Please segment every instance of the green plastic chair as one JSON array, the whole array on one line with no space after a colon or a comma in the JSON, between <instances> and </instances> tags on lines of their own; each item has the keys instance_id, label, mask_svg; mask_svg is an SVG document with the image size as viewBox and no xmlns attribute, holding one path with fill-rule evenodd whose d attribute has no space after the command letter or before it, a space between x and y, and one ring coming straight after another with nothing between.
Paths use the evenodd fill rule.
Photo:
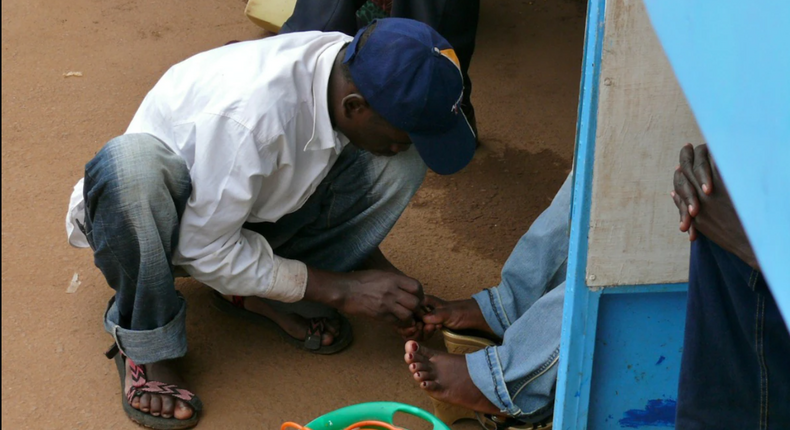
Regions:
<instances>
[{"instance_id":1,"label":"green plastic chair","mask_svg":"<svg viewBox=\"0 0 790 430\"><path fill-rule=\"evenodd\" d=\"M394 402L369 402L350 406L331 412L313 420L306 426L313 430L342 430L358 422L369 420L374 420L393 424L393 420L395 413L400 412L410 414L429 422L433 424L433 430L450 430L450 428L433 415L417 407L405 404Z\"/></svg>"}]
</instances>

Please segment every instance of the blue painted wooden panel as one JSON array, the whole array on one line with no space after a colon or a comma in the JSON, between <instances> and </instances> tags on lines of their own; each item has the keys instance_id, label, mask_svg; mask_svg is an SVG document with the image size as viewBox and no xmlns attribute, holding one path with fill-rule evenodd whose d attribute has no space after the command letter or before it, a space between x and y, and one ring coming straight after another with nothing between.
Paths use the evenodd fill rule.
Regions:
<instances>
[{"instance_id":1,"label":"blue painted wooden panel","mask_svg":"<svg viewBox=\"0 0 790 430\"><path fill-rule=\"evenodd\" d=\"M790 258L790 199L787 194L790 183L790 15L790 2L783 0L721 2L716 1L662 0L644 0L653 25L716 161L763 270L786 321L790 327L790 272L786 269Z\"/></svg>"},{"instance_id":2,"label":"blue painted wooden panel","mask_svg":"<svg viewBox=\"0 0 790 430\"><path fill-rule=\"evenodd\" d=\"M669 292L644 292L604 294L600 297L590 393L590 401L587 428L592 430L603 429L637 428L645 430L674 428L675 406L685 318L686 291Z\"/></svg>"},{"instance_id":3,"label":"blue painted wooden panel","mask_svg":"<svg viewBox=\"0 0 790 430\"><path fill-rule=\"evenodd\" d=\"M605 0L589 0L580 92L574 167L574 184L572 200L572 212L567 279L564 305L557 390L555 404L554 428L564 430L583 430L586 420L589 401L590 380L598 304L601 293L589 290L585 284L585 266L587 259L587 237L589 221L593 160L598 100L598 87L604 23Z\"/></svg>"}]
</instances>

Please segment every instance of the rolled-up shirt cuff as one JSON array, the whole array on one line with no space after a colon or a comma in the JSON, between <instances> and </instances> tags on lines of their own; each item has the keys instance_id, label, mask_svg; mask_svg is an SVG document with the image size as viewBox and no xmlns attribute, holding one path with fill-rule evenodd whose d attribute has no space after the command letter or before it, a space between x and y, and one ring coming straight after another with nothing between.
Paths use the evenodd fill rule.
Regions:
<instances>
[{"instance_id":1,"label":"rolled-up shirt cuff","mask_svg":"<svg viewBox=\"0 0 790 430\"><path fill-rule=\"evenodd\" d=\"M307 282L307 266L302 262L295 260L286 259L278 256L274 256L274 273L271 286L265 296L266 298L288 303L296 302L302 299L305 293Z\"/></svg>"}]
</instances>

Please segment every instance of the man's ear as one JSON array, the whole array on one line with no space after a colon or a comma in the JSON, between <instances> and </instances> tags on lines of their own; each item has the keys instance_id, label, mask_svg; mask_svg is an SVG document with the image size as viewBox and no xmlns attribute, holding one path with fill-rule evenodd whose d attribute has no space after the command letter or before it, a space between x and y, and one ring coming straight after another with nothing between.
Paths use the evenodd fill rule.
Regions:
<instances>
[{"instance_id":1,"label":"man's ear","mask_svg":"<svg viewBox=\"0 0 790 430\"><path fill-rule=\"evenodd\" d=\"M369 105L362 95L357 93L353 93L344 97L342 101L343 111L345 117L350 119L355 116L364 113L369 110Z\"/></svg>"}]
</instances>

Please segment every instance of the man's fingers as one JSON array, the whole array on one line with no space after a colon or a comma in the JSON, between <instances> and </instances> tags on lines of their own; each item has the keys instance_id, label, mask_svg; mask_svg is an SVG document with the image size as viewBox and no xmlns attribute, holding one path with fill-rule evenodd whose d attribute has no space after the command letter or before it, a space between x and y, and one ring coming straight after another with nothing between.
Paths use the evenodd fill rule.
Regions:
<instances>
[{"instance_id":1,"label":"man's fingers","mask_svg":"<svg viewBox=\"0 0 790 430\"><path fill-rule=\"evenodd\" d=\"M444 300L440 299L439 298L432 295L425 295L423 302L423 305L432 310L444 305L446 303Z\"/></svg>"},{"instance_id":2,"label":"man's fingers","mask_svg":"<svg viewBox=\"0 0 790 430\"><path fill-rule=\"evenodd\" d=\"M674 190L675 192L685 204L688 214L695 217L699 210L699 202L696 189L691 183L687 175L683 172L682 167L674 172Z\"/></svg>"},{"instance_id":3,"label":"man's fingers","mask_svg":"<svg viewBox=\"0 0 790 430\"><path fill-rule=\"evenodd\" d=\"M432 324L425 324L424 329L423 327L422 335L423 339L430 339L437 330L438 329L436 325Z\"/></svg>"},{"instance_id":4,"label":"man's fingers","mask_svg":"<svg viewBox=\"0 0 790 430\"><path fill-rule=\"evenodd\" d=\"M414 326L415 322L414 315L412 311L398 304L396 304L391 307L390 313L391 319L395 319L393 321L397 326L402 327Z\"/></svg>"},{"instance_id":5,"label":"man's fingers","mask_svg":"<svg viewBox=\"0 0 790 430\"><path fill-rule=\"evenodd\" d=\"M693 144L688 143L682 147L679 156L679 169L685 173L689 173L692 171L694 160L695 154Z\"/></svg>"},{"instance_id":6,"label":"man's fingers","mask_svg":"<svg viewBox=\"0 0 790 430\"><path fill-rule=\"evenodd\" d=\"M695 155L696 155L694 147L690 144L686 144L681 150L679 158L680 164L680 169L686 177L687 181L696 189L698 193L702 193L701 187L694 173L694 163L696 162Z\"/></svg>"},{"instance_id":7,"label":"man's fingers","mask_svg":"<svg viewBox=\"0 0 790 430\"><path fill-rule=\"evenodd\" d=\"M695 241L697 237L697 232L696 228L692 224L689 229L689 241Z\"/></svg>"},{"instance_id":8,"label":"man's fingers","mask_svg":"<svg viewBox=\"0 0 790 430\"><path fill-rule=\"evenodd\" d=\"M421 300L414 295L404 292L399 292L396 298L396 302L407 309L413 312L417 312L421 310L420 308ZM418 312L421 314L423 312Z\"/></svg>"},{"instance_id":9,"label":"man's fingers","mask_svg":"<svg viewBox=\"0 0 790 430\"><path fill-rule=\"evenodd\" d=\"M417 333L417 328L413 326L411 327L396 327L396 331L402 338L406 339L413 340L413 338Z\"/></svg>"},{"instance_id":10,"label":"man's fingers","mask_svg":"<svg viewBox=\"0 0 790 430\"><path fill-rule=\"evenodd\" d=\"M712 192L712 170L707 145L702 144L694 148L693 172L697 183L700 185L701 189L706 195L710 195Z\"/></svg>"},{"instance_id":11,"label":"man's fingers","mask_svg":"<svg viewBox=\"0 0 790 430\"><path fill-rule=\"evenodd\" d=\"M685 206L684 202L682 201L680 197L675 191L670 191L670 196L672 197L673 201L678 209L679 210Z\"/></svg>"},{"instance_id":12,"label":"man's fingers","mask_svg":"<svg viewBox=\"0 0 790 430\"><path fill-rule=\"evenodd\" d=\"M407 340L423 340L423 323L417 322L415 325L407 327L396 327L397 333L403 338Z\"/></svg>"},{"instance_id":13,"label":"man's fingers","mask_svg":"<svg viewBox=\"0 0 790 430\"><path fill-rule=\"evenodd\" d=\"M691 225L692 218L688 213L687 205L682 200L678 194L673 191L672 190L671 195L679 212L680 225L679 228L681 232L686 232Z\"/></svg>"},{"instance_id":14,"label":"man's fingers","mask_svg":"<svg viewBox=\"0 0 790 430\"><path fill-rule=\"evenodd\" d=\"M420 282L412 278L404 276L398 282L398 287L402 290L418 298L420 302L424 299L424 295L423 288Z\"/></svg>"},{"instance_id":15,"label":"man's fingers","mask_svg":"<svg viewBox=\"0 0 790 430\"><path fill-rule=\"evenodd\" d=\"M404 337L409 336L414 334L417 330L415 326L412 326L408 327L395 327L397 333Z\"/></svg>"}]
</instances>

